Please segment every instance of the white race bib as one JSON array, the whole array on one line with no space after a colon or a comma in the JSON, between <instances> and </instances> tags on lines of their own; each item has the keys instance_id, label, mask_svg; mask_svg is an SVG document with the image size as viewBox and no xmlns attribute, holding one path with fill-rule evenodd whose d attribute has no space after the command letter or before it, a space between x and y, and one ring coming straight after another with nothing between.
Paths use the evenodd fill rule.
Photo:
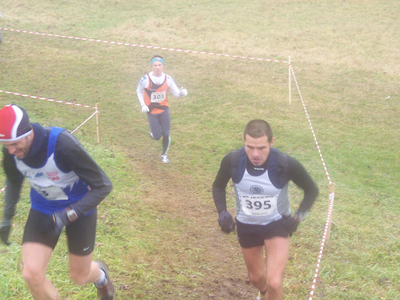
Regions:
<instances>
[{"instance_id":1,"label":"white race bib","mask_svg":"<svg viewBox=\"0 0 400 300\"><path fill-rule=\"evenodd\" d=\"M277 206L276 196L271 195L267 195L247 194L240 194L242 208L243 212L247 215L260 216L264 216L269 215L275 211Z\"/></svg>"},{"instance_id":2,"label":"white race bib","mask_svg":"<svg viewBox=\"0 0 400 300\"><path fill-rule=\"evenodd\" d=\"M151 102L154 103L158 103L164 101L166 99L167 93L168 92L165 91L161 92L152 92L151 95Z\"/></svg>"},{"instance_id":3,"label":"white race bib","mask_svg":"<svg viewBox=\"0 0 400 300\"><path fill-rule=\"evenodd\" d=\"M31 182L31 187L36 190L39 194L48 200L55 200L53 201L62 200L68 200L68 197L60 187L56 186L41 187L35 184L32 184Z\"/></svg>"}]
</instances>

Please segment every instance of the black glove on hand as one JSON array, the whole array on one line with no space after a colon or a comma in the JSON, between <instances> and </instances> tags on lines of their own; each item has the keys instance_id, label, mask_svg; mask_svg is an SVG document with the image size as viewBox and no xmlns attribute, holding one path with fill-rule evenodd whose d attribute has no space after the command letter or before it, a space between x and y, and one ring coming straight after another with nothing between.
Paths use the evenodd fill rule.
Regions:
<instances>
[{"instance_id":1,"label":"black glove on hand","mask_svg":"<svg viewBox=\"0 0 400 300\"><path fill-rule=\"evenodd\" d=\"M54 213L53 213L48 222L47 230L49 234L53 237L58 237L62 231L63 227L68 225L70 222L67 215L66 211L58 211Z\"/></svg>"},{"instance_id":2,"label":"black glove on hand","mask_svg":"<svg viewBox=\"0 0 400 300\"><path fill-rule=\"evenodd\" d=\"M5 245L10 245L10 243L8 241L9 236L11 228L11 225L5 225L7 226L2 226L0 229L0 237L2 241Z\"/></svg>"},{"instance_id":3,"label":"black glove on hand","mask_svg":"<svg viewBox=\"0 0 400 300\"><path fill-rule=\"evenodd\" d=\"M291 216L289 216L283 221L283 225L289 233L291 237L292 233L296 232L297 228L299 224L299 220Z\"/></svg>"},{"instance_id":4,"label":"black glove on hand","mask_svg":"<svg viewBox=\"0 0 400 300\"><path fill-rule=\"evenodd\" d=\"M220 226L222 231L226 232L224 233L228 233L232 232L235 228L235 224L231 215L225 210L224 210L220 212L218 220Z\"/></svg>"}]
</instances>

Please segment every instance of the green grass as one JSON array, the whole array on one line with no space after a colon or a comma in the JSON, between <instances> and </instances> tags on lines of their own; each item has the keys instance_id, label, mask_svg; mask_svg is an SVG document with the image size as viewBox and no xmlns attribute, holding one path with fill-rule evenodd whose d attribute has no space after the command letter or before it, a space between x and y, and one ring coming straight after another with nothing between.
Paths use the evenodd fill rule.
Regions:
<instances>
[{"instance_id":1,"label":"green grass","mask_svg":"<svg viewBox=\"0 0 400 300\"><path fill-rule=\"evenodd\" d=\"M138 48L2 31L3 42L0 46L0 90L4 90L93 106L99 102L102 144L97 144L95 123L92 119L75 134L112 179L115 189L100 206L95 256L111 265L111 273L118 289L118 299L254 299L256 292L247 282L247 275L236 237L220 233L211 193L211 186L222 158L226 153L241 146L243 127L251 118L264 118L271 123L276 139L275 146L300 160L320 187L320 196L305 222L292 238L289 261L284 284L285 299L307 299L310 293L328 210L328 182L299 95L292 79L292 105L288 103L288 64ZM0 27L122 42L282 60L287 61L289 56L331 179L336 185L331 234L323 253L314 299L400 299L399 214L399 132L398 128L400 67L399 1L250 1L130 1L126 0L64 1L29 0L21 2L3 0L0 5ZM187 98L174 99L171 95L172 135L169 166L160 164L161 144L148 138L148 125L136 99L136 86L141 76L150 70L149 59L155 54L161 54L166 60L165 71L190 92ZM21 238L29 207L26 183L11 234L12 246L0 246L0 299L31 299L21 274ZM64 127L73 130L91 114L94 110L0 93L0 106L13 102L27 109L33 122ZM65 239L61 239L49 265L49 276L60 292L62 299L97 299L93 286L76 287L69 281ZM292 208L296 210L302 194L291 185ZM228 192L230 212L234 211L234 197L231 188Z\"/></svg>"}]
</instances>

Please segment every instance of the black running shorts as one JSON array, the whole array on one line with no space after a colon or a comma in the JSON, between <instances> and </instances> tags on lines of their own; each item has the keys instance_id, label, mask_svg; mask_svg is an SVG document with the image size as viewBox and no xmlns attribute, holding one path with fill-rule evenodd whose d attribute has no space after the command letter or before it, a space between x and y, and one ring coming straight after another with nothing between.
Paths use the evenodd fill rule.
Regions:
<instances>
[{"instance_id":1,"label":"black running shorts","mask_svg":"<svg viewBox=\"0 0 400 300\"><path fill-rule=\"evenodd\" d=\"M238 240L242 248L250 248L260 246L264 246L264 240L272 238L277 236L284 237L288 237L289 234L283 225L283 219L275 221L266 225L258 225L242 223L237 220L236 221Z\"/></svg>"},{"instance_id":2,"label":"black running shorts","mask_svg":"<svg viewBox=\"0 0 400 300\"><path fill-rule=\"evenodd\" d=\"M67 226L65 230L67 235L68 247L70 253L83 256L89 255L94 249L96 231L97 215L97 211L96 209L89 215L81 217ZM47 232L47 223L51 220L52 216L46 215L31 208L25 227L22 243L29 242L37 242L48 246L54 249L58 241L59 237L55 238L50 236Z\"/></svg>"}]
</instances>

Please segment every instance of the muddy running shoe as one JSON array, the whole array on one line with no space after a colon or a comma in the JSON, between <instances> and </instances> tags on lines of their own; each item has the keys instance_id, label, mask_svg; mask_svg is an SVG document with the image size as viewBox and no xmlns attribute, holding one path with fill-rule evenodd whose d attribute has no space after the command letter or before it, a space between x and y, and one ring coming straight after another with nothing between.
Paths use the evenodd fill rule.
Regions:
<instances>
[{"instance_id":1,"label":"muddy running shoe","mask_svg":"<svg viewBox=\"0 0 400 300\"><path fill-rule=\"evenodd\" d=\"M161 159L163 163L169 163L169 158L168 160L167 155L161 155Z\"/></svg>"},{"instance_id":2,"label":"muddy running shoe","mask_svg":"<svg viewBox=\"0 0 400 300\"><path fill-rule=\"evenodd\" d=\"M265 300L265 296L262 296L261 292L259 291L258 295L256 299L257 300Z\"/></svg>"},{"instance_id":3,"label":"muddy running shoe","mask_svg":"<svg viewBox=\"0 0 400 300\"><path fill-rule=\"evenodd\" d=\"M100 269L105 273L105 282L100 286L96 285L98 298L100 300L114 300L116 292L115 293L115 288L109 277L109 271L107 266L104 262L100 261L96 261L99 265Z\"/></svg>"}]
</instances>

